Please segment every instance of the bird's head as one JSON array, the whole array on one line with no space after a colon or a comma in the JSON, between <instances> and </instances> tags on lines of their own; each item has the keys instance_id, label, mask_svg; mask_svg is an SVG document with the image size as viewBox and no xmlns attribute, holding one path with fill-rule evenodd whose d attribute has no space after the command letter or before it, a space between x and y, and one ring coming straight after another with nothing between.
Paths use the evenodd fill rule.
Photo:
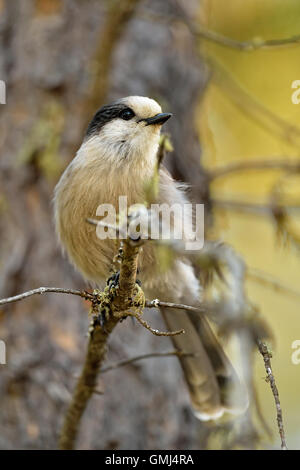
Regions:
<instances>
[{"instance_id":1,"label":"bird's head","mask_svg":"<svg viewBox=\"0 0 300 470\"><path fill-rule=\"evenodd\" d=\"M147 97L131 96L119 100L109 105L105 105L96 112L88 127L83 145L86 149L90 149L94 159L98 157L112 165L121 168L125 165L150 163L149 159L154 159L157 151L161 126L171 117L171 113L163 113L159 104L154 100Z\"/></svg>"}]
</instances>

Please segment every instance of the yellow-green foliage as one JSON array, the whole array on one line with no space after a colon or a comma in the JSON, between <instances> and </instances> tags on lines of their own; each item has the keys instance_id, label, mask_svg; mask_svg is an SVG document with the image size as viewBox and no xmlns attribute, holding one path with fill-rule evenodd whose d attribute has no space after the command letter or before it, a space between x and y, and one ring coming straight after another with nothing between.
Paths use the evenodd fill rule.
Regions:
<instances>
[{"instance_id":1,"label":"yellow-green foliage","mask_svg":"<svg viewBox=\"0 0 300 470\"><path fill-rule=\"evenodd\" d=\"M50 180L56 179L63 169L62 159L60 158L59 151L61 139L61 135L64 123L64 109L58 102L51 100L46 103L39 118L34 125L21 150L18 156L18 162L25 165L34 162L45 177Z\"/></svg>"}]
</instances>

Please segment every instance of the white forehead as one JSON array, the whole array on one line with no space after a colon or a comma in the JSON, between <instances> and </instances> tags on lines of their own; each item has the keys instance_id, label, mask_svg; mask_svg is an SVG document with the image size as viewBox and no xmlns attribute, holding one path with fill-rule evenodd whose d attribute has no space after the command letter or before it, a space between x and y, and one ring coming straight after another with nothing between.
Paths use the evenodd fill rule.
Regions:
<instances>
[{"instance_id":1,"label":"white forehead","mask_svg":"<svg viewBox=\"0 0 300 470\"><path fill-rule=\"evenodd\" d=\"M161 106L154 100L150 98L146 97L138 96L130 96L123 99L122 98L122 102L126 103L137 115L145 118L150 117L162 112Z\"/></svg>"}]
</instances>

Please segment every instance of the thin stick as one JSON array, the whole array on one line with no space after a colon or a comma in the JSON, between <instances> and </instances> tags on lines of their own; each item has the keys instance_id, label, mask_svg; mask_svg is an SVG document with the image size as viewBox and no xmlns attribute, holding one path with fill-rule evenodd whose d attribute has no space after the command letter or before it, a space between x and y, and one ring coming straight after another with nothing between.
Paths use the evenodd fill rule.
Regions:
<instances>
[{"instance_id":1,"label":"thin stick","mask_svg":"<svg viewBox=\"0 0 300 470\"><path fill-rule=\"evenodd\" d=\"M291 45L297 45L300 41L300 35L296 35L280 39L272 39L266 40L260 39L256 41L255 40L243 41L238 41L234 39L224 36L212 30L207 29L202 26L189 24L188 26L192 34L197 37L216 44L224 47L238 50L247 52L251 52L260 49L265 49L276 48Z\"/></svg>"},{"instance_id":2,"label":"thin stick","mask_svg":"<svg viewBox=\"0 0 300 470\"><path fill-rule=\"evenodd\" d=\"M250 117L258 126L258 124L268 132L280 139L284 142L289 144L298 149L300 144L300 129L298 126L287 121L282 117L272 111L267 107L235 78L227 68L218 60L212 56L209 59L210 66L212 70L212 79L216 85L221 87L222 89L230 99L234 105L248 117Z\"/></svg>"},{"instance_id":3,"label":"thin stick","mask_svg":"<svg viewBox=\"0 0 300 470\"><path fill-rule=\"evenodd\" d=\"M161 301L158 299L151 300L153 301L146 300L145 305L146 308L160 308L158 307L172 308L181 309L197 313L203 313L207 311L207 309L203 307L196 307L184 304L174 303Z\"/></svg>"},{"instance_id":4,"label":"thin stick","mask_svg":"<svg viewBox=\"0 0 300 470\"><path fill-rule=\"evenodd\" d=\"M253 268L247 268L246 277L251 281L257 282L264 286L279 292L300 298L300 291L295 290L291 288L287 285L282 283L279 280L275 279L267 273L261 271Z\"/></svg>"},{"instance_id":5,"label":"thin stick","mask_svg":"<svg viewBox=\"0 0 300 470\"><path fill-rule=\"evenodd\" d=\"M54 293L69 294L79 296L86 299L92 300L93 295L88 293L88 292L71 289L60 288L56 287L40 287L35 289L34 289L12 297L6 298L0 300L0 306L3 305L23 300L31 296L36 295L41 295L45 293Z\"/></svg>"},{"instance_id":6,"label":"thin stick","mask_svg":"<svg viewBox=\"0 0 300 470\"><path fill-rule=\"evenodd\" d=\"M90 224L96 226L101 226L108 229L114 230L116 234L117 238L121 238L126 239L128 235L125 229L121 228L121 227L106 223L105 223L101 221L90 218L87 218L86 221ZM122 237L119 236L121 235Z\"/></svg>"},{"instance_id":7,"label":"thin stick","mask_svg":"<svg viewBox=\"0 0 300 470\"><path fill-rule=\"evenodd\" d=\"M128 314L136 318L138 322L153 334L156 336L175 336L186 333L184 329L173 331L167 331L169 332L162 331L155 329L152 328L139 314L135 313L130 313Z\"/></svg>"},{"instance_id":8,"label":"thin stick","mask_svg":"<svg viewBox=\"0 0 300 470\"><path fill-rule=\"evenodd\" d=\"M260 204L244 202L241 202L237 200L225 200L212 198L211 201L212 205L218 206L218 207L235 211L248 212L252 212L259 215L271 215L276 209L283 210L281 209L298 212L300 211L300 205L291 205L277 206L270 204Z\"/></svg>"},{"instance_id":9,"label":"thin stick","mask_svg":"<svg viewBox=\"0 0 300 470\"><path fill-rule=\"evenodd\" d=\"M277 160L254 160L246 162L244 161L234 162L224 166L221 166L210 171L207 174L209 181L212 181L218 178L224 177L232 174L237 172L257 170L267 170L274 169L298 172L300 171L300 161L288 161L283 159Z\"/></svg>"},{"instance_id":10,"label":"thin stick","mask_svg":"<svg viewBox=\"0 0 300 470\"><path fill-rule=\"evenodd\" d=\"M126 366L126 365L131 364L144 359L160 357L165 357L174 356L181 357L194 356L194 354L178 350L174 350L174 351L165 352L161 352L144 354L128 359L117 362L106 367L101 369L100 373L102 374L115 369Z\"/></svg>"},{"instance_id":11,"label":"thin stick","mask_svg":"<svg viewBox=\"0 0 300 470\"><path fill-rule=\"evenodd\" d=\"M239 41L223 35L215 31L208 29L197 23L192 22L185 10L177 0L174 0L178 13L179 20L185 23L192 35L224 47L243 51L250 52L259 49L264 49L275 48L300 43L300 34L280 39L269 39L265 40L261 38L255 40Z\"/></svg>"},{"instance_id":12,"label":"thin stick","mask_svg":"<svg viewBox=\"0 0 300 470\"><path fill-rule=\"evenodd\" d=\"M261 354L264 360L265 369L267 374L267 380L270 384L271 389L274 397L276 407L277 419L278 428L281 441L281 449L287 450L287 448L283 423L282 410L280 402L278 389L275 382L275 378L272 371L271 361L270 358L272 357L270 353L266 344L258 340L258 347Z\"/></svg>"}]
</instances>

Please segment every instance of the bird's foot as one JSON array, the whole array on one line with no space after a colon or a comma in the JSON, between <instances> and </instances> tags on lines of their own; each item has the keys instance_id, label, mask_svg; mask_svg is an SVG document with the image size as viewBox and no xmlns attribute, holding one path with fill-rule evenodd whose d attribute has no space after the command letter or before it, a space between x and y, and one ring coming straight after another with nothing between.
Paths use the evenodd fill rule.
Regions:
<instances>
[{"instance_id":1,"label":"bird's foot","mask_svg":"<svg viewBox=\"0 0 300 470\"><path fill-rule=\"evenodd\" d=\"M107 280L105 288L103 292L95 288L93 292L94 299L92 303L91 314L92 312L92 319L90 327L90 333L93 331L94 327L98 325L105 331L105 326L113 314L111 306L112 302L116 295L119 285L120 272L119 271L112 274ZM145 304L145 298L144 293L141 287L141 281L136 280L133 296L130 302L133 310L141 314ZM120 317L120 322L124 321L131 314Z\"/></svg>"},{"instance_id":2,"label":"bird's foot","mask_svg":"<svg viewBox=\"0 0 300 470\"><path fill-rule=\"evenodd\" d=\"M107 280L106 283L110 291L111 290L118 288L120 275L120 271L116 271L118 272L114 272Z\"/></svg>"},{"instance_id":3,"label":"bird's foot","mask_svg":"<svg viewBox=\"0 0 300 470\"><path fill-rule=\"evenodd\" d=\"M115 272L108 278L106 282L110 292L113 294L111 295L115 295L115 290L118 289L119 285L120 273L120 271L116 271L118 272ZM139 279L136 279L136 286L137 284L138 288L141 288L142 283L141 282Z\"/></svg>"}]
</instances>

